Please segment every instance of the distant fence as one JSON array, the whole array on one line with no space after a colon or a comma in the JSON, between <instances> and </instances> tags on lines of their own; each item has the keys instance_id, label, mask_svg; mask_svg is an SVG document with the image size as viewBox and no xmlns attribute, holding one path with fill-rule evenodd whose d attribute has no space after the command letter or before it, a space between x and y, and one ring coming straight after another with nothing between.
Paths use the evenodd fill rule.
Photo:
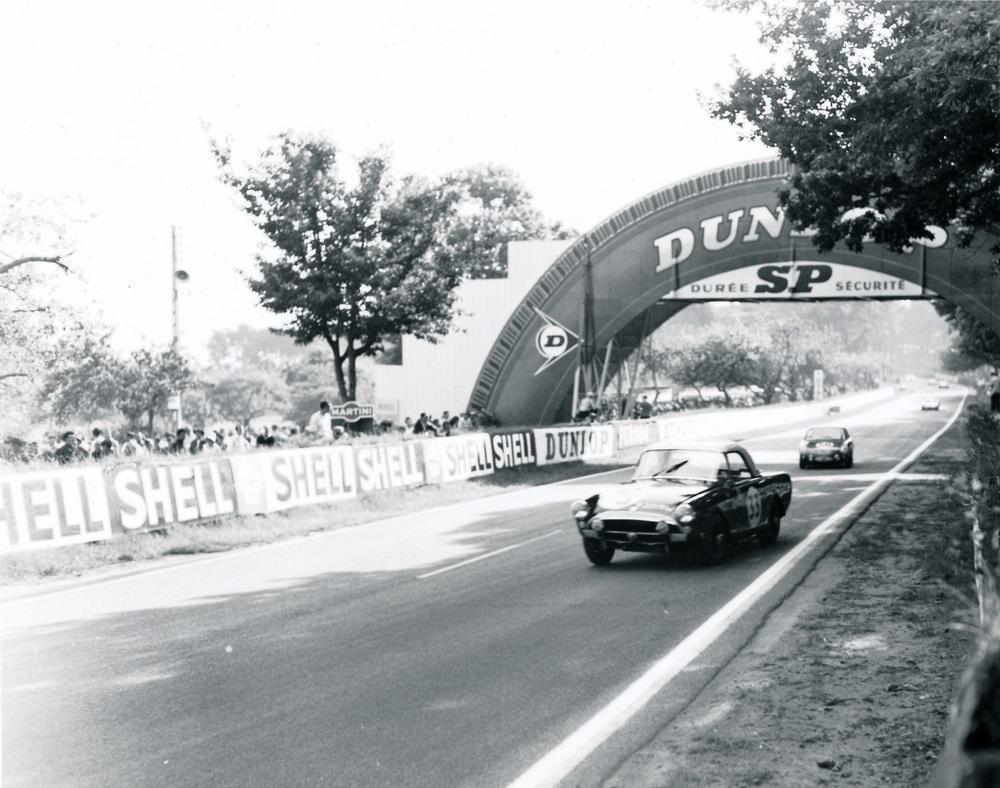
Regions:
<instances>
[{"instance_id":1,"label":"distant fence","mask_svg":"<svg viewBox=\"0 0 1000 788\"><path fill-rule=\"evenodd\" d=\"M266 514L312 504L330 503L368 493L477 478L508 468L614 457L617 453L651 443L689 437L738 437L821 416L832 401L846 408L863 406L892 396L892 389L881 389L827 401L746 409L706 411L644 420L517 430L499 429L447 437L386 443L273 450L176 462L65 467L0 475L0 553L97 541L119 534L156 530L172 524L201 521L229 515Z\"/></svg>"}]
</instances>

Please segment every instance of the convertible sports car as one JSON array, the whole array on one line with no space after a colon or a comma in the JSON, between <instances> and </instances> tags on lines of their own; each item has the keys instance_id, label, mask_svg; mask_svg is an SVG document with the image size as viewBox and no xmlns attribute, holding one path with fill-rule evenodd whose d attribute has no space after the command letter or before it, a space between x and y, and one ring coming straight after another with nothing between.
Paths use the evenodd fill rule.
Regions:
<instances>
[{"instance_id":1,"label":"convertible sports car","mask_svg":"<svg viewBox=\"0 0 1000 788\"><path fill-rule=\"evenodd\" d=\"M598 567L609 564L617 550L643 552L666 553L681 549L696 549L705 564L720 564L725 558L728 546L733 540L756 536L763 545L773 544L778 538L781 518L787 513L792 491L791 478L785 473L762 475L747 451L738 444L721 441L705 441L680 444L654 444L642 452L632 478L611 491L572 503L572 509L587 558Z\"/></svg>"},{"instance_id":2,"label":"convertible sports car","mask_svg":"<svg viewBox=\"0 0 1000 788\"><path fill-rule=\"evenodd\" d=\"M828 464L840 464L847 468L853 467L854 451L853 440L846 429L841 427L816 427L808 429L799 445L799 467L804 469L813 464L819 463Z\"/></svg>"}]
</instances>

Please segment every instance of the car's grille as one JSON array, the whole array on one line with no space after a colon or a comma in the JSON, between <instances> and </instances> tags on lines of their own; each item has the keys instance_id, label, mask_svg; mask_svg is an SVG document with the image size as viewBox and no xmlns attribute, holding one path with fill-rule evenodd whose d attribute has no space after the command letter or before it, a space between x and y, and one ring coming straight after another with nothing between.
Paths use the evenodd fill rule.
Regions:
<instances>
[{"instance_id":1,"label":"car's grille","mask_svg":"<svg viewBox=\"0 0 1000 788\"><path fill-rule=\"evenodd\" d=\"M614 531L638 533L656 533L655 522L632 520L604 520L604 531Z\"/></svg>"}]
</instances>

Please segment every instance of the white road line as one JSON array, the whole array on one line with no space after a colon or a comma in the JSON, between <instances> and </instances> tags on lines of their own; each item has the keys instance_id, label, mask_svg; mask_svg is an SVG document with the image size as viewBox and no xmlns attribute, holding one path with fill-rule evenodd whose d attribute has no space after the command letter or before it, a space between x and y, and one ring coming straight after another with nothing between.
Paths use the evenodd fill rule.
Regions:
<instances>
[{"instance_id":1,"label":"white road line","mask_svg":"<svg viewBox=\"0 0 1000 788\"><path fill-rule=\"evenodd\" d=\"M561 533L564 529L557 529L549 533L512 545L477 556L452 565L448 566L426 573L417 576L417 579L423 579L456 569L509 551L540 540L545 539L556 534Z\"/></svg>"},{"instance_id":2,"label":"white road line","mask_svg":"<svg viewBox=\"0 0 1000 788\"><path fill-rule=\"evenodd\" d=\"M675 677L723 634L748 610L783 579L818 540L835 531L870 504L894 479L895 475L911 464L953 424L964 406L965 398L963 394L962 402L947 423L881 478L852 499L844 506L821 523L799 543L638 678L619 695L512 782L507 788L538 788L555 786L583 761L598 746L636 714Z\"/></svg>"}]
</instances>

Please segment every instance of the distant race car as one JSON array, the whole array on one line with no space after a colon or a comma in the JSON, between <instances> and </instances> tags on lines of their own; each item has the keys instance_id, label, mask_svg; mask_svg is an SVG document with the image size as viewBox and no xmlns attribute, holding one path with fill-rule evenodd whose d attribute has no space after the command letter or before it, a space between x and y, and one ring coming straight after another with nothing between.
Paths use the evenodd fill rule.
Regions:
<instances>
[{"instance_id":1,"label":"distant race car","mask_svg":"<svg viewBox=\"0 0 1000 788\"><path fill-rule=\"evenodd\" d=\"M921 402L921 410L939 410L941 405L940 400L934 397L926 397Z\"/></svg>"},{"instance_id":2,"label":"distant race car","mask_svg":"<svg viewBox=\"0 0 1000 788\"><path fill-rule=\"evenodd\" d=\"M780 522L791 502L792 484L788 473L762 475L747 451L738 444L721 441L653 444L642 452L632 478L611 490L573 503L572 509L587 558L598 567L610 563L616 550L661 553L693 548L705 564L719 564L725 559L728 546L734 540L756 536L763 545L773 544L779 536Z\"/></svg>"},{"instance_id":3,"label":"distant race car","mask_svg":"<svg viewBox=\"0 0 1000 788\"><path fill-rule=\"evenodd\" d=\"M854 449L853 440L846 429L841 427L815 427L808 429L799 445L799 467L803 469L813 464L840 464L847 468L853 467Z\"/></svg>"},{"instance_id":4,"label":"distant race car","mask_svg":"<svg viewBox=\"0 0 1000 788\"><path fill-rule=\"evenodd\" d=\"M938 382L938 388L941 389L948 389L949 387L949 382L947 381L943 381L943 380Z\"/></svg>"}]
</instances>

